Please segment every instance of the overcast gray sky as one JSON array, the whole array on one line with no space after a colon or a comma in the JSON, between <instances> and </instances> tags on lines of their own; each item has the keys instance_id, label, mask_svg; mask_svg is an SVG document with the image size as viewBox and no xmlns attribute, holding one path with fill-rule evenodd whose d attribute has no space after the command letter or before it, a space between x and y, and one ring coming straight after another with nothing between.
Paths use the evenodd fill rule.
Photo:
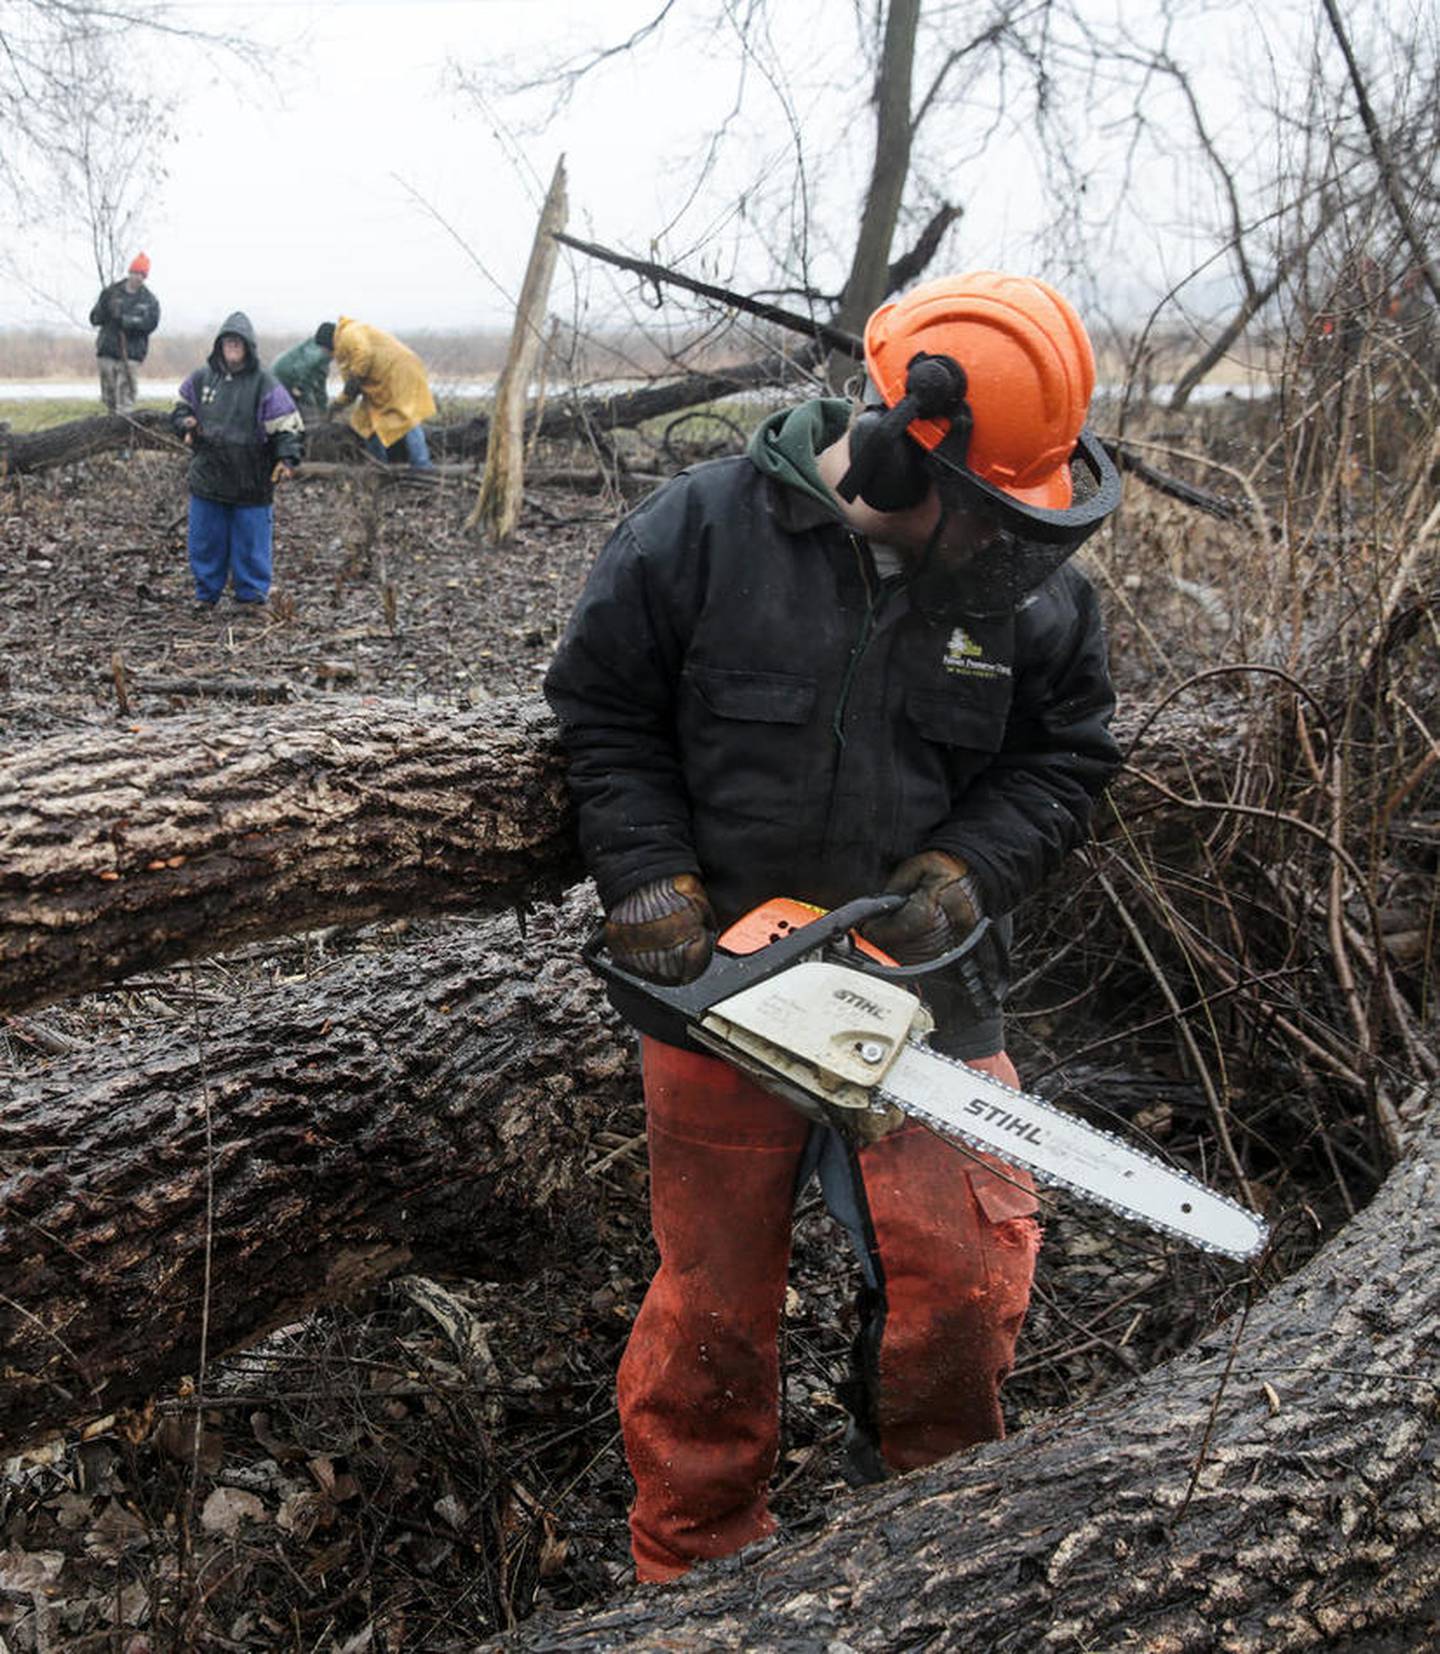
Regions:
<instances>
[{"instance_id":1,"label":"overcast gray sky","mask_svg":"<svg viewBox=\"0 0 1440 1654\"><path fill-rule=\"evenodd\" d=\"M142 216L135 242L152 258L151 282L170 328L208 327L236 306L247 310L265 338L306 331L341 312L396 330L508 327L543 194L558 155L566 154L573 231L643 248L674 192L667 159L692 146L725 95L725 83L677 57L673 72L644 75L618 62L593 94L585 88L545 135L509 133L448 85L447 61L508 53L525 60L622 36L655 13L651 0L254 0L195 0L170 10L199 28L240 33L264 45L270 78L252 76L222 56L185 57L182 74L167 53L157 78L182 94L176 142L164 158L169 178ZM46 248L31 293L0 283L0 326L85 319L97 285L84 241L77 236ZM514 161L518 145L531 169Z\"/></svg>"},{"instance_id":2,"label":"overcast gray sky","mask_svg":"<svg viewBox=\"0 0 1440 1654\"><path fill-rule=\"evenodd\" d=\"M867 68L854 42L871 9L799 0L732 9L747 25L746 104L734 117L738 52L720 0L678 0L664 28L663 50L617 56L581 86L544 133L516 124L538 108L507 98L498 59L525 73L624 39L663 9L659 0L174 0L169 14L193 27L245 36L261 55L261 71L132 32L124 41L138 84L171 87L179 104L164 186L144 207L132 245L147 250L167 329L210 329L234 307L248 310L268 351L343 313L396 331L508 329L545 187L558 155L567 156L571 230L620 248L653 255L713 281L763 289L790 279L768 243L803 248L811 284L835 292L841 282L874 145ZM1050 276L1087 312L1134 318L1172 288L1194 315L1230 304L1226 205L1173 83L1151 74L1139 94L1129 43L1160 40L1188 70L1208 128L1262 218L1280 188L1293 131L1271 109L1306 84L1316 8L1306 0L1087 0L1047 22L1046 68L1065 76L1059 96L1026 84L1023 65L947 86L946 125L928 121L910 192L923 212L942 196L965 207L942 256L951 268L1010 267ZM0 326L85 326L97 281L84 238L36 235L0 242L29 280L0 280ZM614 319L617 291L642 310L634 280L565 255L551 309L580 323ZM927 4L931 72L975 24L968 6ZM720 127L727 128L726 172L696 193L697 156ZM457 60L482 73L483 100L462 96L448 67ZM1078 202L1079 212L1037 243L1039 224L1058 198ZM1408 66L1381 50L1373 84L1383 95ZM1376 16L1405 13L1414 0L1376 0ZM1100 29L1111 43L1098 65L1087 56ZM1056 153L1075 168L1057 183ZM1034 111L1045 96L1051 112L1042 127Z\"/></svg>"}]
</instances>

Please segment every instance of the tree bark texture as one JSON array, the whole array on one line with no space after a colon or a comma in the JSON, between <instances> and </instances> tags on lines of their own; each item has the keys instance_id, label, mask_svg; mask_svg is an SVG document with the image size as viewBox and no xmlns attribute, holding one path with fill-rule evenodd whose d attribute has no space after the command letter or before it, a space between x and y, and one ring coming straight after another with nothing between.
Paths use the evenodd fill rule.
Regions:
<instances>
[{"instance_id":1,"label":"tree bark texture","mask_svg":"<svg viewBox=\"0 0 1440 1654\"><path fill-rule=\"evenodd\" d=\"M44 1003L132 973L264 937L393 915L502 906L517 896L558 892L580 875L560 753L544 703L529 699L491 702L483 711L419 710L405 702L342 699L328 705L195 714L56 738L0 755L0 1010Z\"/></svg>"},{"instance_id":2,"label":"tree bark texture","mask_svg":"<svg viewBox=\"0 0 1440 1654\"><path fill-rule=\"evenodd\" d=\"M558 1260L567 1244L595 1246L594 1197L581 1163L598 1125L638 1100L630 1037L603 1006L603 991L577 956L592 892L583 886L565 907L491 919L461 934L349 959L315 979L248 993L242 1006L187 1005L160 1033L67 1056L11 1084L0 1109L0 1452L46 1428L93 1417L199 1371L204 1316L210 1355L254 1339L319 1301L346 1297L399 1268L437 1258L499 1279Z\"/></svg>"},{"instance_id":3,"label":"tree bark texture","mask_svg":"<svg viewBox=\"0 0 1440 1654\"><path fill-rule=\"evenodd\" d=\"M474 713L339 696L325 704L224 709L60 736L0 756L0 1011L16 1011L93 989L135 973L268 937L396 915L495 909L522 895L557 894L582 874L565 787L565 760L548 710L539 699L504 699ZM1178 704L1145 730L1139 765L1193 785L1225 772L1236 724L1214 708L1199 727L1192 711ZM1155 813L1155 794L1124 775L1111 788L1131 818ZM1139 714L1132 711L1116 726L1123 745Z\"/></svg>"},{"instance_id":4,"label":"tree bark texture","mask_svg":"<svg viewBox=\"0 0 1440 1654\"><path fill-rule=\"evenodd\" d=\"M182 1024L152 1043L63 1056L0 1100L0 1437L10 1440L136 1398L199 1366L201 1326L211 1354L403 1265L468 1257L497 1272L551 1258L594 1218L580 1159L593 1124L634 1100L628 1040L601 1011L598 990L575 960L580 919L543 917L526 936L513 920L369 959ZM854 1498L820 1536L700 1571L691 1582L589 1615L538 1620L511 1637L519 1647L1115 1649L1242 1654L1336 1646L1387 1652L1434 1644L1440 1572L1436 1343L1440 1298L1435 1267L1440 1121L1433 1106L1414 1147L1374 1202L1317 1259L1178 1360L1085 1408ZM483 903L573 863L558 753L539 703L498 704L482 716L341 701L221 720L179 718L127 731L68 736L6 758L0 769L0 865L21 869L0 891L7 979L23 966L32 1002L167 957L311 924L452 902ZM1226 744L1168 720L1146 729L1140 762L1159 768L1168 750L1226 769ZM35 965L55 950L70 972Z\"/></svg>"},{"instance_id":5,"label":"tree bark texture","mask_svg":"<svg viewBox=\"0 0 1440 1654\"><path fill-rule=\"evenodd\" d=\"M817 1537L700 1569L677 1587L650 1591L596 1614L538 1617L504 1640L506 1648L859 1650L936 1649L1048 1654L1129 1649L1152 1654L1264 1654L1330 1648L1385 1654L1440 1647L1440 1400L1434 1356L1440 1324L1436 1213L1440 1205L1440 1116L1432 1105L1422 1137L1373 1202L1304 1268L1175 1360L1085 1406L854 1497Z\"/></svg>"},{"instance_id":6,"label":"tree bark texture","mask_svg":"<svg viewBox=\"0 0 1440 1654\"><path fill-rule=\"evenodd\" d=\"M524 424L529 388L540 352L552 278L559 249L553 235L565 227L568 209L564 157L556 164L536 232L517 307L506 363L496 389L484 470L477 498L466 528L479 529L492 544L505 544L514 535L522 506L525 458Z\"/></svg>"}]
</instances>

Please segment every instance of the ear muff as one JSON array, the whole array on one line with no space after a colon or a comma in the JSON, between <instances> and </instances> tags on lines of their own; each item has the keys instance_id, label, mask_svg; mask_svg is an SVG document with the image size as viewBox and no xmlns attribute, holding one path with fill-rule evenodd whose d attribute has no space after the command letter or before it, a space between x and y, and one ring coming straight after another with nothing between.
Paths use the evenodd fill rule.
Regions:
<instances>
[{"instance_id":1,"label":"ear muff","mask_svg":"<svg viewBox=\"0 0 1440 1654\"><path fill-rule=\"evenodd\" d=\"M917 419L947 419L951 428L945 440L962 461L969 444L971 423L965 371L952 357L917 353L908 364L905 394L893 407L866 407L854 421L849 432L851 465L837 487L842 499L853 500L858 496L875 511L891 512L910 508L921 503L932 483L924 451L908 434L907 427Z\"/></svg>"},{"instance_id":2,"label":"ear muff","mask_svg":"<svg viewBox=\"0 0 1440 1654\"><path fill-rule=\"evenodd\" d=\"M856 491L864 503L880 513L907 510L921 503L931 485L923 452L902 428L885 430L889 410L866 409L857 416L849 431L851 473L860 479ZM841 485L841 496L852 499L856 496Z\"/></svg>"}]
</instances>

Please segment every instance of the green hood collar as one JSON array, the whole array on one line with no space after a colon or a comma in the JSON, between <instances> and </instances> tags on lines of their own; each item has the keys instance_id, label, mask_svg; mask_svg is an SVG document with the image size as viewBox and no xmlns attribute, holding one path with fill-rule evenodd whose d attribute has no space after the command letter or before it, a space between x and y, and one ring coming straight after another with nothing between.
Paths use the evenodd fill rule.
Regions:
<instances>
[{"instance_id":1,"label":"green hood collar","mask_svg":"<svg viewBox=\"0 0 1440 1654\"><path fill-rule=\"evenodd\" d=\"M770 416L757 427L747 448L750 459L763 474L811 498L838 520L843 520L840 504L821 478L816 465L816 455L842 437L850 422L851 403L838 397L813 400Z\"/></svg>"}]
</instances>

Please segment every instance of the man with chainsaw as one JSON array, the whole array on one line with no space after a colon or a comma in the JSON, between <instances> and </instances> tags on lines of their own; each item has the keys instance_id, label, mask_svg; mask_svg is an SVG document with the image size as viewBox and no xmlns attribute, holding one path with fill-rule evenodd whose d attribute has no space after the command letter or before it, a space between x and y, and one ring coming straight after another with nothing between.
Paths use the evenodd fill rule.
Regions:
<instances>
[{"instance_id":1,"label":"man with chainsaw","mask_svg":"<svg viewBox=\"0 0 1440 1654\"><path fill-rule=\"evenodd\" d=\"M827 908L886 891L902 901L865 928L868 940L906 964L940 958L989 917L988 947L923 983L940 1050L1017 1085L1002 1039L1009 912L1085 837L1094 801L1119 761L1107 727L1114 704L1096 598L1068 558L1118 503L1118 477L1085 425L1095 369L1087 332L1064 297L1034 278L984 272L932 281L876 311L865 327L862 401L815 400L764 421L743 456L696 466L667 483L620 524L597 560L545 681L567 750L582 843L606 913L605 943L614 962L657 984L689 981L706 969L719 934L758 904L783 895ZM917 1467L1004 1432L999 1398L1029 1298L1039 1237L1030 1176L908 1123L866 1144L812 1123L724 1060L641 1031L654 1231L661 1259L619 1367L619 1408L636 1494L629 1524L639 1579L663 1582L773 1531L766 1487L778 1453L778 1335L796 1194L814 1171L856 1246L863 1276L846 1468L854 1481Z\"/></svg>"}]
</instances>

